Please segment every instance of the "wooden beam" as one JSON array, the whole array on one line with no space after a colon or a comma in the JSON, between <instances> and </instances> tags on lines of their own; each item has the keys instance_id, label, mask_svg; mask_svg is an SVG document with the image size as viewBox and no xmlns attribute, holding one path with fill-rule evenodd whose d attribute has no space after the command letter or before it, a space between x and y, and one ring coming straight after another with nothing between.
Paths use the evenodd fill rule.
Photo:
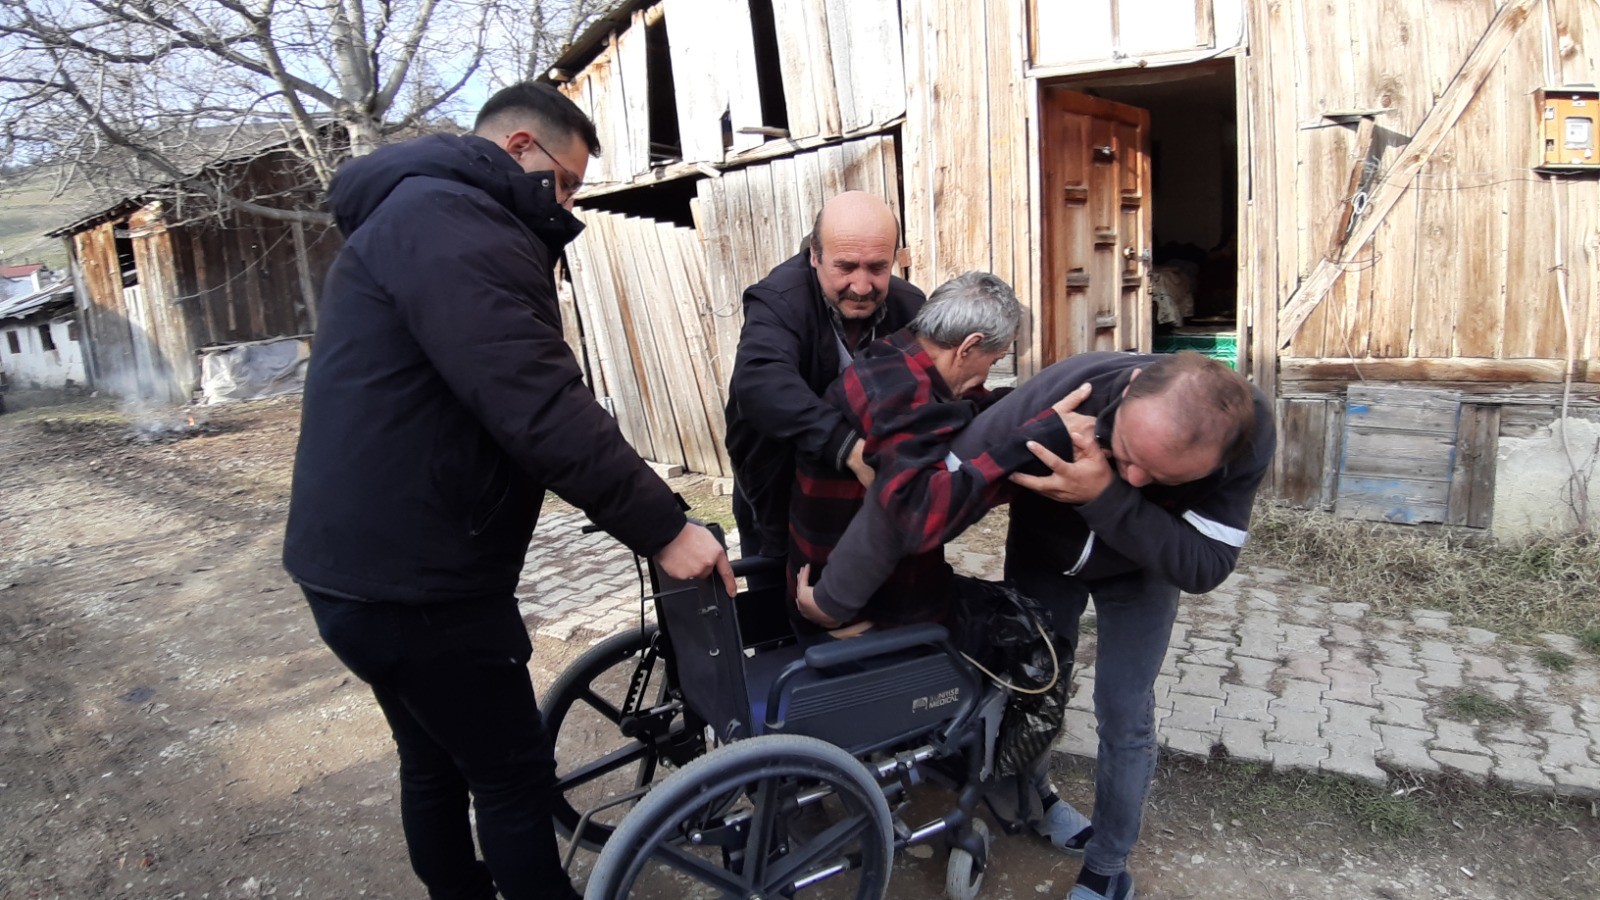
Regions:
<instances>
[{"instance_id":1,"label":"wooden beam","mask_svg":"<svg viewBox=\"0 0 1600 900\"><path fill-rule=\"evenodd\" d=\"M1288 300L1278 317L1278 347L1286 347L1343 273L1349 251L1362 247L1374 234L1443 141L1496 66L1521 24L1527 19L1537 0L1510 0L1500 10L1463 65L1414 133L1411 141L1370 196L1367 214L1351 231L1336 254L1321 259Z\"/></svg>"},{"instance_id":2,"label":"wooden beam","mask_svg":"<svg viewBox=\"0 0 1600 900\"><path fill-rule=\"evenodd\" d=\"M1363 183L1369 178L1369 173L1376 170L1377 164L1371 157L1375 127L1374 119L1368 115L1360 118L1354 142L1354 160L1346 190L1343 196L1342 212L1339 224L1330 236L1327 255L1334 259L1344 252L1344 239L1349 233L1357 211L1356 198L1361 192ZM1368 209L1364 201L1360 208L1363 216Z\"/></svg>"},{"instance_id":3,"label":"wooden beam","mask_svg":"<svg viewBox=\"0 0 1600 900\"><path fill-rule=\"evenodd\" d=\"M1565 361L1557 359L1522 359L1506 360L1479 358L1370 359L1283 357L1280 361L1280 379L1288 390L1288 381L1362 381L1385 382L1419 381L1508 382L1562 383L1565 373ZM1574 382L1600 382L1600 359L1575 360Z\"/></svg>"}]
</instances>

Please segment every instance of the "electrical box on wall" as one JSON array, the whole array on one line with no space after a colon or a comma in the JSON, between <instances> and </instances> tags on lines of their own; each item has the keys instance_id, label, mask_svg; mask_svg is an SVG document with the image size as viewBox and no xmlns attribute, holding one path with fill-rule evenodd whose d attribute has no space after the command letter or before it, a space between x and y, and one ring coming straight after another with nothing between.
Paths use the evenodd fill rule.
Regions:
<instances>
[{"instance_id":1,"label":"electrical box on wall","mask_svg":"<svg viewBox=\"0 0 1600 900\"><path fill-rule=\"evenodd\" d=\"M1552 172L1600 171L1600 145L1596 144L1600 114L1600 90L1592 86L1542 88L1536 93L1539 110L1541 147L1536 170Z\"/></svg>"}]
</instances>

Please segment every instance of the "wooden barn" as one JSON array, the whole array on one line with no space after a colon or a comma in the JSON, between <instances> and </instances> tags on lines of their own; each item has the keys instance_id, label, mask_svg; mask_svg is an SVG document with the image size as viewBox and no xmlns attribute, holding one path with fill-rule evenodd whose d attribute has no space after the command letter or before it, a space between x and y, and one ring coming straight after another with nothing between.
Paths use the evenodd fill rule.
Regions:
<instances>
[{"instance_id":1,"label":"wooden barn","mask_svg":"<svg viewBox=\"0 0 1600 900\"><path fill-rule=\"evenodd\" d=\"M201 351L278 337L308 337L316 327L315 301L324 275L340 245L335 228L196 206L167 189L153 189L148 196L133 197L49 233L66 239L86 338L89 376L95 387L126 398L155 403L189 402L200 379ZM286 196L307 180L296 159L286 151L269 149L219 164L240 169L242 190L255 197Z\"/></svg>"},{"instance_id":2,"label":"wooden barn","mask_svg":"<svg viewBox=\"0 0 1600 900\"><path fill-rule=\"evenodd\" d=\"M578 202L589 228L571 251L573 339L632 440L654 459L725 475L720 410L739 325L739 291L796 251L821 200L846 187L881 191L904 221L906 276L927 290L967 269L989 269L1013 283L1031 315L1015 356L1019 378L1078 351L1198 349L1229 360L1278 400L1282 448L1272 488L1281 499L1358 518L1516 530L1589 524L1588 484L1600 455L1600 156L1595 125L1600 6L1588 0L972 0L665 0L627 4L580 41L548 75L594 117L606 148Z\"/></svg>"}]
</instances>

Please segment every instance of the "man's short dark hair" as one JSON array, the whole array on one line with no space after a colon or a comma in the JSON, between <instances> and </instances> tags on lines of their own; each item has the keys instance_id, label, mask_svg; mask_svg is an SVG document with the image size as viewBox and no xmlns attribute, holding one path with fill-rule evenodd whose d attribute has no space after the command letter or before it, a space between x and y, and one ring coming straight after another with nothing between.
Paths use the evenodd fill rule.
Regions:
<instances>
[{"instance_id":1,"label":"man's short dark hair","mask_svg":"<svg viewBox=\"0 0 1600 900\"><path fill-rule=\"evenodd\" d=\"M499 91L489 98L476 117L473 131L482 132L486 126L503 117L526 116L535 120L541 133L551 138L562 135L579 137L588 148L590 156L600 156L602 149L595 126L589 117L570 99L553 86L542 82L520 82Z\"/></svg>"}]
</instances>

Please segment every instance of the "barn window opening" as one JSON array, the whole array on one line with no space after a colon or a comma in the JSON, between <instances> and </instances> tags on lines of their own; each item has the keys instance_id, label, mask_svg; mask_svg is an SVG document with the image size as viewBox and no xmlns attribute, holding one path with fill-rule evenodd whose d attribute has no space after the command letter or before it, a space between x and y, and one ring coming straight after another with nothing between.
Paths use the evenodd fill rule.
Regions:
<instances>
[{"instance_id":1,"label":"barn window opening","mask_svg":"<svg viewBox=\"0 0 1600 900\"><path fill-rule=\"evenodd\" d=\"M21 354L21 349L18 334L15 330L7 330L7 341L9 349L12 354Z\"/></svg>"},{"instance_id":2,"label":"barn window opening","mask_svg":"<svg viewBox=\"0 0 1600 900\"><path fill-rule=\"evenodd\" d=\"M789 125L780 64L780 49L772 0L750 0L750 10L754 43L757 81L763 126L787 131Z\"/></svg>"},{"instance_id":3,"label":"barn window opening","mask_svg":"<svg viewBox=\"0 0 1600 900\"><path fill-rule=\"evenodd\" d=\"M67 325L68 340L75 343L80 341L79 323L75 320L70 320Z\"/></svg>"},{"instance_id":4,"label":"barn window opening","mask_svg":"<svg viewBox=\"0 0 1600 900\"><path fill-rule=\"evenodd\" d=\"M666 19L664 15L646 26L646 40L650 157L651 164L676 161L682 158L681 141L668 39Z\"/></svg>"},{"instance_id":5,"label":"barn window opening","mask_svg":"<svg viewBox=\"0 0 1600 900\"><path fill-rule=\"evenodd\" d=\"M57 350L51 331L50 325L47 323L38 326L42 348L45 352Z\"/></svg>"},{"instance_id":6,"label":"barn window opening","mask_svg":"<svg viewBox=\"0 0 1600 900\"><path fill-rule=\"evenodd\" d=\"M120 275L120 282L122 287L130 287L139 284L138 270L135 257L133 243L128 229L125 225L114 230L114 241Z\"/></svg>"},{"instance_id":7,"label":"barn window opening","mask_svg":"<svg viewBox=\"0 0 1600 900\"><path fill-rule=\"evenodd\" d=\"M690 202L696 198L696 178L681 178L646 186L642 186L581 199L578 203L578 208L639 217L690 228L695 227Z\"/></svg>"}]
</instances>

